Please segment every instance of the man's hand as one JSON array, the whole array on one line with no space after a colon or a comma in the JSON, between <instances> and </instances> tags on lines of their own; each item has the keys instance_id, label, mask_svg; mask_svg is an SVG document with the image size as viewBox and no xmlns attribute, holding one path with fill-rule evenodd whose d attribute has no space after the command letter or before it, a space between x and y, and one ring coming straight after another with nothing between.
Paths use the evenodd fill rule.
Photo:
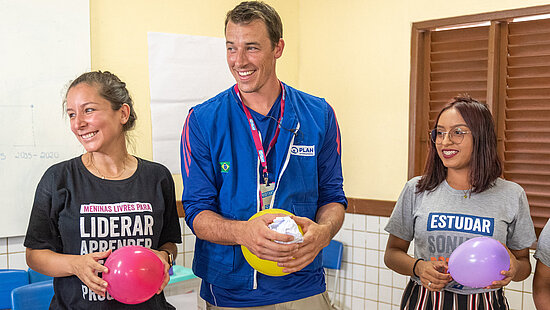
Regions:
<instances>
[{"instance_id":1,"label":"man's hand","mask_svg":"<svg viewBox=\"0 0 550 310\"><path fill-rule=\"evenodd\" d=\"M294 259L284 262L279 263L277 266L284 267L283 272L290 273L298 271L302 269L311 263L322 249L327 246L332 238L331 229L328 225L320 225L305 217L292 216L295 222L301 227L304 234L304 243L298 243L299 247L298 251L294 255Z\"/></svg>"},{"instance_id":2,"label":"man's hand","mask_svg":"<svg viewBox=\"0 0 550 310\"><path fill-rule=\"evenodd\" d=\"M273 241L275 240L283 242L288 242L293 240L293 236L279 233L269 228L268 225L277 217L287 216L284 214L266 214L248 221L242 222L239 231L239 238L236 242L244 246L259 258L279 262L286 262L292 260L292 258L296 256L299 246L298 244L280 244Z\"/></svg>"}]
</instances>

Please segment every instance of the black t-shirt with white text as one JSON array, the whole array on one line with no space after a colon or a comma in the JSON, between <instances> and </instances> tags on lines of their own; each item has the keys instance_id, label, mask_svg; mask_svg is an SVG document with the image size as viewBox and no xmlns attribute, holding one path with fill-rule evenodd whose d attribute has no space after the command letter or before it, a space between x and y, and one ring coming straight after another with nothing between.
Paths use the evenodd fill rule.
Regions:
<instances>
[{"instance_id":1,"label":"black t-shirt with white text","mask_svg":"<svg viewBox=\"0 0 550 310\"><path fill-rule=\"evenodd\" d=\"M166 242L181 243L181 231L176 208L174 182L170 173L163 165L138 158L138 166L136 172L129 178L122 180L104 180L89 172L82 162L81 156L55 165L47 170L38 185L25 240L23 246L34 249L48 249L58 253L79 255L116 249L128 245L136 245L157 249ZM146 302L136 305L126 305L118 302L108 295L104 297L97 295L75 276L54 278L54 294L50 309L174 309L166 301L163 294L155 295Z\"/></svg>"}]
</instances>

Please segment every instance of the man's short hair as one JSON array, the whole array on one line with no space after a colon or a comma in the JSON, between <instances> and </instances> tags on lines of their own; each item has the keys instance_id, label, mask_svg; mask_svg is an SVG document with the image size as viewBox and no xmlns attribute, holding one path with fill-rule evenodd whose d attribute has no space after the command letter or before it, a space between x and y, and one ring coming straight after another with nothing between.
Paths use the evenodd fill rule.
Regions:
<instances>
[{"instance_id":1,"label":"man's short hair","mask_svg":"<svg viewBox=\"0 0 550 310\"><path fill-rule=\"evenodd\" d=\"M261 1L243 1L227 13L225 23L225 31L228 23L230 21L236 24L248 24L253 21L258 19L263 21L266 26L271 43L273 48L277 45L283 34L282 22L280 17L274 8Z\"/></svg>"}]
</instances>

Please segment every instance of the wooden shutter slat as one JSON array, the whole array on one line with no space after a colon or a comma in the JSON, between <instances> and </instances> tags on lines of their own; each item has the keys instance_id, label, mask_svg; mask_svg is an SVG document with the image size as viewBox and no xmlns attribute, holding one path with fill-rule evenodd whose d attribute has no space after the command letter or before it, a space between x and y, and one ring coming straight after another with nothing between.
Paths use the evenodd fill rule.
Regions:
<instances>
[{"instance_id":1,"label":"wooden shutter slat","mask_svg":"<svg viewBox=\"0 0 550 310\"><path fill-rule=\"evenodd\" d=\"M431 58L433 62L447 61L468 60L472 60L487 59L487 54L488 54L487 50L468 50L464 51L440 52L431 54Z\"/></svg>"},{"instance_id":2,"label":"wooden shutter slat","mask_svg":"<svg viewBox=\"0 0 550 310\"><path fill-rule=\"evenodd\" d=\"M466 71L444 72L433 72L430 74L431 82L454 82L454 81L458 82L472 80L487 80L487 74L486 70L482 70L484 69L475 71L473 70Z\"/></svg>"},{"instance_id":3,"label":"wooden shutter slat","mask_svg":"<svg viewBox=\"0 0 550 310\"><path fill-rule=\"evenodd\" d=\"M466 51L484 49L482 50L487 50L488 41L486 37L479 40L472 39L465 41L450 41L436 42L432 42L430 51L433 53L451 51L455 52L460 51Z\"/></svg>"},{"instance_id":4,"label":"wooden shutter slat","mask_svg":"<svg viewBox=\"0 0 550 310\"><path fill-rule=\"evenodd\" d=\"M517 152L513 152L509 151L504 153L504 158L506 162L505 164L512 163L533 163L546 164L550 164L550 153L542 153L544 152L537 153ZM550 185L550 179L549 182Z\"/></svg>"},{"instance_id":5,"label":"wooden shutter slat","mask_svg":"<svg viewBox=\"0 0 550 310\"><path fill-rule=\"evenodd\" d=\"M532 33L547 32L550 27L550 19L539 19L541 20L524 21L522 22L510 23L508 27L508 31L509 35L527 34Z\"/></svg>"},{"instance_id":6,"label":"wooden shutter slat","mask_svg":"<svg viewBox=\"0 0 550 310\"><path fill-rule=\"evenodd\" d=\"M548 176L545 174L528 173L528 172L524 173L520 171L510 172L504 171L504 175L505 179L512 180L513 180L521 185L525 183L526 182L539 182L543 183L548 181Z\"/></svg>"},{"instance_id":7,"label":"wooden shutter slat","mask_svg":"<svg viewBox=\"0 0 550 310\"><path fill-rule=\"evenodd\" d=\"M533 217L533 221L536 227L538 221L546 223L547 220L550 215L550 208L543 204L541 205L535 206L534 207L528 197L528 201L530 205L531 209L531 216ZM541 228L544 227L544 223L543 225L542 223ZM534 219L536 218L537 220Z\"/></svg>"},{"instance_id":8,"label":"wooden shutter slat","mask_svg":"<svg viewBox=\"0 0 550 310\"><path fill-rule=\"evenodd\" d=\"M510 56L507 58L509 67L515 67L536 66L547 66L550 62L550 55L535 55L533 56Z\"/></svg>"},{"instance_id":9,"label":"wooden shutter slat","mask_svg":"<svg viewBox=\"0 0 550 310\"><path fill-rule=\"evenodd\" d=\"M505 149L506 151L510 150L522 152L527 152L535 150L543 152L550 152L550 143L544 143L522 142L515 142L505 141Z\"/></svg>"},{"instance_id":10,"label":"wooden shutter slat","mask_svg":"<svg viewBox=\"0 0 550 310\"><path fill-rule=\"evenodd\" d=\"M535 171L534 172L530 171L517 170L517 171L510 170L510 171L504 170L504 175L505 179L509 180L513 179L516 181L513 181L521 185L523 185L519 183L521 182L521 178L520 178L516 180L515 179L517 176L522 176L529 175L528 179L530 180L543 179L548 179L549 175L546 173L542 173Z\"/></svg>"},{"instance_id":11,"label":"wooden shutter slat","mask_svg":"<svg viewBox=\"0 0 550 310\"><path fill-rule=\"evenodd\" d=\"M543 43L539 44L526 45L514 46L509 46L508 51L510 56L516 56L514 57L523 56L549 55L550 53L550 43Z\"/></svg>"},{"instance_id":12,"label":"wooden shutter slat","mask_svg":"<svg viewBox=\"0 0 550 310\"><path fill-rule=\"evenodd\" d=\"M546 197L550 198L550 184L545 184L547 185L541 184L524 184L523 187L526 192L533 196L537 196Z\"/></svg>"},{"instance_id":13,"label":"wooden shutter slat","mask_svg":"<svg viewBox=\"0 0 550 310\"><path fill-rule=\"evenodd\" d=\"M545 143L550 143L550 131L510 131L506 130L505 133L506 141L513 142L521 142L525 141Z\"/></svg>"},{"instance_id":14,"label":"wooden shutter slat","mask_svg":"<svg viewBox=\"0 0 550 310\"><path fill-rule=\"evenodd\" d=\"M515 88L510 88L506 90L509 97L518 98L549 98L550 100L550 88L521 88L513 89Z\"/></svg>"},{"instance_id":15,"label":"wooden shutter slat","mask_svg":"<svg viewBox=\"0 0 550 310\"><path fill-rule=\"evenodd\" d=\"M541 66L519 67L509 67L508 70L508 75L511 77L529 77L527 78L536 77L546 77L550 76L550 66L546 65L548 66Z\"/></svg>"},{"instance_id":16,"label":"wooden shutter slat","mask_svg":"<svg viewBox=\"0 0 550 310\"><path fill-rule=\"evenodd\" d=\"M443 82L434 82L430 83L431 90L435 92L443 91L458 90L464 91L477 90L485 90L487 86L486 80L476 81L465 81L457 82L459 81Z\"/></svg>"},{"instance_id":17,"label":"wooden shutter slat","mask_svg":"<svg viewBox=\"0 0 550 310\"><path fill-rule=\"evenodd\" d=\"M531 130L534 128L545 128L543 127L549 124L546 120L538 120L540 121L534 120L508 120L506 123L506 130Z\"/></svg>"},{"instance_id":18,"label":"wooden shutter slat","mask_svg":"<svg viewBox=\"0 0 550 310\"><path fill-rule=\"evenodd\" d=\"M534 208L539 207L543 207L547 209L549 209L550 212L550 203L547 202L550 201L550 197L549 197L534 195L527 194L528 201L531 207Z\"/></svg>"},{"instance_id":19,"label":"wooden shutter slat","mask_svg":"<svg viewBox=\"0 0 550 310\"><path fill-rule=\"evenodd\" d=\"M545 76L541 77L509 77L508 80L508 87L511 88L530 88L528 87L535 88L533 87L540 88L550 88L550 76L544 77Z\"/></svg>"},{"instance_id":20,"label":"wooden shutter slat","mask_svg":"<svg viewBox=\"0 0 550 310\"><path fill-rule=\"evenodd\" d=\"M546 110L515 110L509 109L511 110L506 110L506 120L512 120L521 121L519 120L532 121L536 120L543 121L550 119L550 109ZM544 123L545 122L541 122L539 128L549 128L547 123L546 127ZM535 122L533 125L537 125Z\"/></svg>"},{"instance_id":21,"label":"wooden shutter slat","mask_svg":"<svg viewBox=\"0 0 550 310\"><path fill-rule=\"evenodd\" d=\"M508 40L510 46L523 45L537 44L544 43L550 43L550 33L547 28L544 32L532 33L525 34L525 33L514 35L509 35Z\"/></svg>"},{"instance_id":22,"label":"wooden shutter slat","mask_svg":"<svg viewBox=\"0 0 550 310\"><path fill-rule=\"evenodd\" d=\"M431 62L431 68L432 72L452 72L459 71L457 72L466 71L473 71L486 70L488 62L486 58L481 60L457 61L435 62Z\"/></svg>"},{"instance_id":23,"label":"wooden shutter slat","mask_svg":"<svg viewBox=\"0 0 550 310\"><path fill-rule=\"evenodd\" d=\"M539 163L541 164L533 163L516 163L510 162L512 163L507 163L503 166L505 166L505 171L510 172L519 172L517 171L526 172L535 172L539 174L541 174L548 175L549 179L550 177L550 165L547 164L549 163Z\"/></svg>"},{"instance_id":24,"label":"wooden shutter slat","mask_svg":"<svg viewBox=\"0 0 550 310\"><path fill-rule=\"evenodd\" d=\"M550 200L550 196L546 195L540 195L529 193L526 192L527 198L532 211L534 210L535 215L539 216L542 215L548 215L549 212L550 214L550 204L546 202Z\"/></svg>"},{"instance_id":25,"label":"wooden shutter slat","mask_svg":"<svg viewBox=\"0 0 550 310\"><path fill-rule=\"evenodd\" d=\"M437 92L430 92L430 101L433 100L438 101L449 102L453 98L458 95L466 93L470 94L472 97L478 99L476 100L484 101L485 91L485 90L479 91L481 90L472 90L468 91L463 89L458 89L453 91L453 90Z\"/></svg>"},{"instance_id":26,"label":"wooden shutter slat","mask_svg":"<svg viewBox=\"0 0 550 310\"><path fill-rule=\"evenodd\" d=\"M538 98L533 98L515 99L511 98L506 100L506 105L507 109L513 110L516 109L547 109L548 107L548 99L546 98L536 99Z\"/></svg>"},{"instance_id":27,"label":"wooden shutter slat","mask_svg":"<svg viewBox=\"0 0 550 310\"><path fill-rule=\"evenodd\" d=\"M522 187L532 185L537 185L541 184L543 185L550 186L550 181L548 178L544 178L545 175L541 175L541 179L537 180L531 180L527 178L522 179L521 185ZM517 173L512 173L518 177L521 177L521 174Z\"/></svg>"},{"instance_id":28,"label":"wooden shutter slat","mask_svg":"<svg viewBox=\"0 0 550 310\"><path fill-rule=\"evenodd\" d=\"M477 40L482 39L487 40L488 36L489 26L483 26L481 27L464 28L439 31L433 31L431 35L431 41L435 43L440 42L460 42Z\"/></svg>"}]
</instances>

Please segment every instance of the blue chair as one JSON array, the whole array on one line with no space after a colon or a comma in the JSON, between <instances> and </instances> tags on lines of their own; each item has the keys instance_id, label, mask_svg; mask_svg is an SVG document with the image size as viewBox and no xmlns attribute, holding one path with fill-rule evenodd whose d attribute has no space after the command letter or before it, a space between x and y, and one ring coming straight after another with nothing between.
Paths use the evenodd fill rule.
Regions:
<instances>
[{"instance_id":1,"label":"blue chair","mask_svg":"<svg viewBox=\"0 0 550 310\"><path fill-rule=\"evenodd\" d=\"M28 278L27 271L23 270L13 269L0 269L0 309L7 309L11 308L11 291L16 288L28 284Z\"/></svg>"},{"instance_id":2,"label":"blue chair","mask_svg":"<svg viewBox=\"0 0 550 310\"><path fill-rule=\"evenodd\" d=\"M11 308L14 310L48 310L54 293L53 284L53 279L48 281L43 281L30 284L19 287L13 290L11 294Z\"/></svg>"},{"instance_id":3,"label":"blue chair","mask_svg":"<svg viewBox=\"0 0 550 310\"><path fill-rule=\"evenodd\" d=\"M343 244L340 242L335 240L331 240L328 246L322 250L323 266L324 268L331 269L335 270L335 281L334 288L331 300L331 305L334 306L335 298L339 283L339 273L341 268L343 252ZM327 282L327 289L328 287L328 280Z\"/></svg>"},{"instance_id":4,"label":"blue chair","mask_svg":"<svg viewBox=\"0 0 550 310\"><path fill-rule=\"evenodd\" d=\"M49 276L42 274L30 268L28 268L27 273L28 271L29 282L30 284L43 281L53 280L53 278Z\"/></svg>"}]
</instances>

